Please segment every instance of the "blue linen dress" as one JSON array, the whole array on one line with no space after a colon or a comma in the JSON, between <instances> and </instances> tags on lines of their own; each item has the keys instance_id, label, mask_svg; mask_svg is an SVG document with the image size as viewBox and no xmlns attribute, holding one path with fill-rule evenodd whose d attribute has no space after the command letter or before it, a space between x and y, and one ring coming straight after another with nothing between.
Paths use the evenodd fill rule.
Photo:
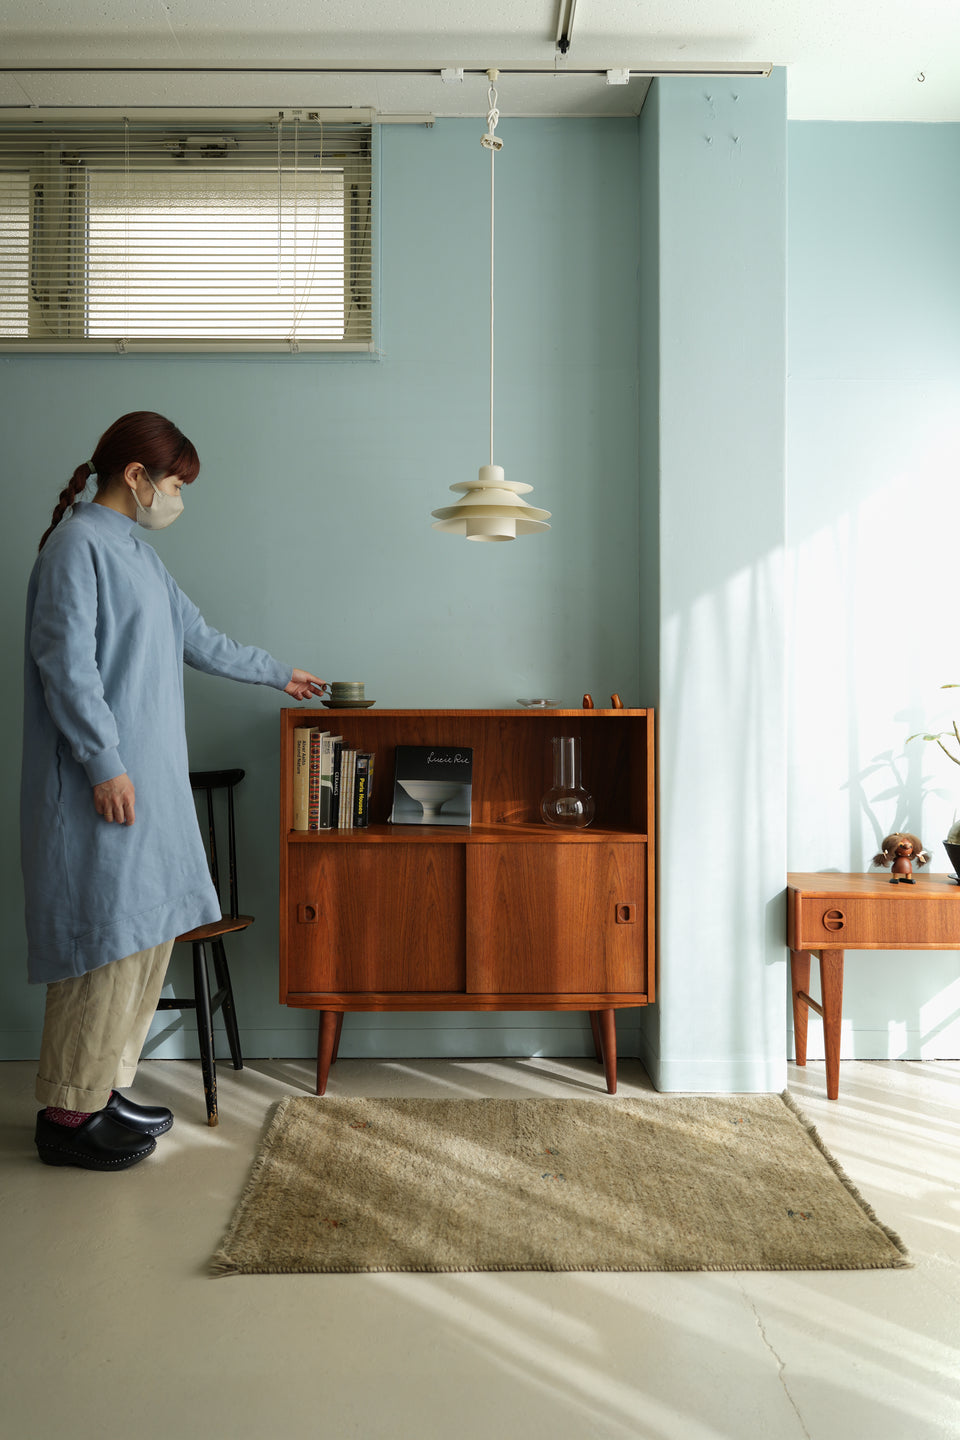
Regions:
<instances>
[{"instance_id":1,"label":"blue linen dress","mask_svg":"<svg viewBox=\"0 0 960 1440\"><path fill-rule=\"evenodd\" d=\"M183 662L207 673L284 690L293 672L260 649L242 646L207 626L199 611L172 579L152 546L134 535L135 521L102 505L80 502L51 535L37 559L27 590L24 738L21 796L21 832L30 982L43 983L74 977L219 918L220 909L209 874L190 787L184 713ZM126 772L135 786L135 824L107 823L94 809L92 786Z\"/></svg>"}]
</instances>

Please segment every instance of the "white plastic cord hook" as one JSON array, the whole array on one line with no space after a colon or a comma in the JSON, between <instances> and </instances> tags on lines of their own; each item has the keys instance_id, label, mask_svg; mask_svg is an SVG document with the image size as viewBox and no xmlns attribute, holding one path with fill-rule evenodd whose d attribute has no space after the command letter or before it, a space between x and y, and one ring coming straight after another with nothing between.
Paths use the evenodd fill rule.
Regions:
<instances>
[{"instance_id":1,"label":"white plastic cord hook","mask_svg":"<svg viewBox=\"0 0 960 1440\"><path fill-rule=\"evenodd\" d=\"M490 83L488 91L488 110L487 121L488 129L481 139L482 146L492 151L500 151L503 147L503 140L495 134L499 118L499 111L497 107L498 94L494 83L498 77L499 71L491 68L487 73Z\"/></svg>"}]
</instances>

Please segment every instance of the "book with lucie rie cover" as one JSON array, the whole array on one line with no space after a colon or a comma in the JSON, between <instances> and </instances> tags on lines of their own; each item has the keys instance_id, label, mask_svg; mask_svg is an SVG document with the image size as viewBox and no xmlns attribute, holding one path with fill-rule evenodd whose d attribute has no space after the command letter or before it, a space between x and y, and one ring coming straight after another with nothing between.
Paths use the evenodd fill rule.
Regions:
<instances>
[{"instance_id":1,"label":"book with lucie rie cover","mask_svg":"<svg viewBox=\"0 0 960 1440\"><path fill-rule=\"evenodd\" d=\"M400 746L396 747L395 779L393 805L389 818L390 823L470 826L471 820L472 748L457 746Z\"/></svg>"}]
</instances>

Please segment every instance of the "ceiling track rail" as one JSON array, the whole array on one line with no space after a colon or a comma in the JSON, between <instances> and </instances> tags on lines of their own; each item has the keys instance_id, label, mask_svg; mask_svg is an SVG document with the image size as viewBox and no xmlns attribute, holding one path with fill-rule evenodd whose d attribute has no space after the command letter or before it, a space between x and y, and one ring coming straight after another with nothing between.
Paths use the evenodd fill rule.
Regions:
<instances>
[{"instance_id":1,"label":"ceiling track rail","mask_svg":"<svg viewBox=\"0 0 960 1440\"><path fill-rule=\"evenodd\" d=\"M313 66L255 62L248 65L236 64L198 63L157 64L146 62L118 64L107 62L40 64L18 62L0 65L0 75L104 75L115 74L172 75L195 74L203 75L376 76L397 76L441 79L441 67L389 67L366 65ZM692 78L770 76L774 62L690 63L662 63L633 66L568 66L561 61L541 66L497 66L500 75L525 77L560 76L605 78L614 72L634 78ZM487 78L488 67L462 67L462 74Z\"/></svg>"}]
</instances>

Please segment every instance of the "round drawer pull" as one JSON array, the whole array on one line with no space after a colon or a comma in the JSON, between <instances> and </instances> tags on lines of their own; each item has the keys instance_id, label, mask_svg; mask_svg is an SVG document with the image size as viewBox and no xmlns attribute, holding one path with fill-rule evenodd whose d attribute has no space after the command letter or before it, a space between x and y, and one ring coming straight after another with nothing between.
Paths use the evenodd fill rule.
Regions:
<instances>
[{"instance_id":1,"label":"round drawer pull","mask_svg":"<svg viewBox=\"0 0 960 1440\"><path fill-rule=\"evenodd\" d=\"M840 909L831 909L824 913L822 920L824 928L830 931L839 931L845 926L845 915Z\"/></svg>"}]
</instances>

